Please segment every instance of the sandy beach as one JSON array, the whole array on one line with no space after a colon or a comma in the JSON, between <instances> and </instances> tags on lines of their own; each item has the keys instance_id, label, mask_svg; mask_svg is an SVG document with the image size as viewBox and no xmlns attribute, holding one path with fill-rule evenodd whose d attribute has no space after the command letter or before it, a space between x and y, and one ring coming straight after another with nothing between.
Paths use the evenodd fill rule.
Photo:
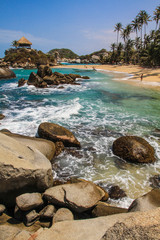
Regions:
<instances>
[{"instance_id":1,"label":"sandy beach","mask_svg":"<svg viewBox=\"0 0 160 240\"><path fill-rule=\"evenodd\" d=\"M160 90L160 68L155 69L149 68L144 68L139 66L131 65L127 66L113 65L64 65L62 66L56 66L59 68L69 68L88 69L93 69L93 67L97 70L106 72L112 74L116 80L125 82L125 83L138 86L141 87L151 88L155 88L158 90ZM143 79L141 82L141 74L143 74ZM126 77L127 75L128 77L128 78Z\"/></svg>"}]
</instances>

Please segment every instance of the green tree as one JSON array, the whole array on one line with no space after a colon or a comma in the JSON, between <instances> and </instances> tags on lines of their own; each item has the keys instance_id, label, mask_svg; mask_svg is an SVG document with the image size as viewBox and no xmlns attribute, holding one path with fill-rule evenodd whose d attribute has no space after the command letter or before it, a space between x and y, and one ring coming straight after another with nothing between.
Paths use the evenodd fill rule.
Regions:
<instances>
[{"instance_id":1,"label":"green tree","mask_svg":"<svg viewBox=\"0 0 160 240\"><path fill-rule=\"evenodd\" d=\"M117 32L117 44L118 46L119 37L119 33L122 29L122 24L120 22L116 24L115 27L114 32Z\"/></svg>"},{"instance_id":2,"label":"green tree","mask_svg":"<svg viewBox=\"0 0 160 240\"><path fill-rule=\"evenodd\" d=\"M159 6L155 9L154 14L153 20L156 21L156 29L157 31L158 24L160 20L160 6ZM160 29L160 24L159 27Z\"/></svg>"},{"instance_id":3,"label":"green tree","mask_svg":"<svg viewBox=\"0 0 160 240\"><path fill-rule=\"evenodd\" d=\"M12 46L16 48L18 47L18 42L19 41L16 40L12 41L11 47Z\"/></svg>"}]
</instances>

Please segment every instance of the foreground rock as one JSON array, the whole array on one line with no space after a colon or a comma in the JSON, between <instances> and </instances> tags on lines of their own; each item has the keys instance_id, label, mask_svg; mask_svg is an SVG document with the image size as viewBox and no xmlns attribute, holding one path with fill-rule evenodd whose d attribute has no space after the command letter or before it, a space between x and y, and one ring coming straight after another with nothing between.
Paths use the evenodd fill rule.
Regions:
<instances>
[{"instance_id":1,"label":"foreground rock","mask_svg":"<svg viewBox=\"0 0 160 240\"><path fill-rule=\"evenodd\" d=\"M36 148L38 150L45 156L50 160L52 160L56 154L56 148L54 143L50 141L43 139L32 137L22 135L18 134L16 134L9 132L6 130L1 130L2 132L3 133L8 136L13 138L15 140L23 144L32 148Z\"/></svg>"},{"instance_id":2,"label":"foreground rock","mask_svg":"<svg viewBox=\"0 0 160 240\"><path fill-rule=\"evenodd\" d=\"M93 208L92 215L95 217L106 216L114 214L123 213L127 213L128 209L118 207L112 206L111 206L108 204L103 202L99 202L94 209Z\"/></svg>"},{"instance_id":3,"label":"foreground rock","mask_svg":"<svg viewBox=\"0 0 160 240\"><path fill-rule=\"evenodd\" d=\"M160 207L160 189L154 189L152 190L146 194L140 197L133 201L128 210L130 212L142 211L146 211L154 209Z\"/></svg>"},{"instance_id":4,"label":"foreground rock","mask_svg":"<svg viewBox=\"0 0 160 240\"><path fill-rule=\"evenodd\" d=\"M147 141L142 138L134 136L123 136L114 141L113 146L113 153L123 159L130 162L137 163L154 163L156 160L155 156L155 152L153 148Z\"/></svg>"},{"instance_id":5,"label":"foreground rock","mask_svg":"<svg viewBox=\"0 0 160 240\"><path fill-rule=\"evenodd\" d=\"M107 240L137 239L139 240L144 239L156 239L156 240L160 239L160 207L158 209L146 212L128 213L117 214L104 217L94 218L96 219L80 220L59 222L55 224L49 229L44 230L34 239L39 240L50 240L54 239L59 240L101 240ZM120 231L122 225L125 226L125 231ZM132 238L127 238L127 231L128 229L128 234L132 235ZM135 230L136 227L138 229L137 234ZM139 231L140 227L142 231ZM116 227L118 223L118 228ZM109 237L110 238L104 238ZM133 237L136 236L136 238Z\"/></svg>"},{"instance_id":6,"label":"foreground rock","mask_svg":"<svg viewBox=\"0 0 160 240\"><path fill-rule=\"evenodd\" d=\"M80 143L79 142L71 132L67 129L57 124L45 122L39 125L38 132L39 137L44 138L50 140L54 142L63 142L63 143L65 147L80 147Z\"/></svg>"},{"instance_id":7,"label":"foreground rock","mask_svg":"<svg viewBox=\"0 0 160 240\"><path fill-rule=\"evenodd\" d=\"M36 149L26 146L13 139L10 137L0 133L0 183L1 181L0 188L0 200L2 204L4 202L8 205L13 205L16 197L22 193L27 192L28 187L30 191L36 191L41 192L48 188L52 186L53 182L53 179L51 165L48 159Z\"/></svg>"},{"instance_id":8,"label":"foreground rock","mask_svg":"<svg viewBox=\"0 0 160 240\"><path fill-rule=\"evenodd\" d=\"M47 83L43 81L43 79L36 74L37 73L32 72L29 77L28 81L27 82L28 85L33 85L40 88L46 88L47 87Z\"/></svg>"},{"instance_id":9,"label":"foreground rock","mask_svg":"<svg viewBox=\"0 0 160 240\"><path fill-rule=\"evenodd\" d=\"M23 79L25 78L20 78L22 79L19 79L18 83L18 87L21 87L25 85L26 82L27 84L27 80Z\"/></svg>"},{"instance_id":10,"label":"foreground rock","mask_svg":"<svg viewBox=\"0 0 160 240\"><path fill-rule=\"evenodd\" d=\"M11 69L7 68L0 68L0 79L9 79L16 78L16 75L15 74Z\"/></svg>"},{"instance_id":11,"label":"foreground rock","mask_svg":"<svg viewBox=\"0 0 160 240\"><path fill-rule=\"evenodd\" d=\"M60 208L55 214L53 218L53 224L55 224L57 222L67 221L71 221L74 220L74 217L72 213L69 209L65 208Z\"/></svg>"},{"instance_id":12,"label":"foreground rock","mask_svg":"<svg viewBox=\"0 0 160 240\"><path fill-rule=\"evenodd\" d=\"M57 186L47 189L44 193L44 198L48 200L48 201L52 203L60 206L64 206L69 208L76 212L83 212L88 210L98 203L104 196L105 195L104 191L99 188L94 184L87 182L78 182L80 183L70 184L66 184Z\"/></svg>"},{"instance_id":13,"label":"foreground rock","mask_svg":"<svg viewBox=\"0 0 160 240\"><path fill-rule=\"evenodd\" d=\"M26 193L21 195L16 198L16 203L20 210L21 209L22 211L26 211L34 209L42 205L43 203L43 201L40 193Z\"/></svg>"}]
</instances>

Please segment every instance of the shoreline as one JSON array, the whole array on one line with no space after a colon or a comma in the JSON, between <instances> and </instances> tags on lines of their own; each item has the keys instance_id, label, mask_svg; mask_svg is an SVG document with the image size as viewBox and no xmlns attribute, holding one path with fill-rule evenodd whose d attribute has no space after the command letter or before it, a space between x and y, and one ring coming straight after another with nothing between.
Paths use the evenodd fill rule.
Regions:
<instances>
[{"instance_id":1,"label":"shoreline","mask_svg":"<svg viewBox=\"0 0 160 240\"><path fill-rule=\"evenodd\" d=\"M123 82L124 83L131 85L136 86L143 88L148 88L156 90L160 90L160 68L156 69L148 68L143 68L139 66L131 65L127 66L111 65L60 65L62 66L57 66L52 68L74 68L86 70L92 70L93 68L104 73L108 73L114 76L114 80ZM140 77L143 72L143 80L141 81Z\"/></svg>"}]
</instances>

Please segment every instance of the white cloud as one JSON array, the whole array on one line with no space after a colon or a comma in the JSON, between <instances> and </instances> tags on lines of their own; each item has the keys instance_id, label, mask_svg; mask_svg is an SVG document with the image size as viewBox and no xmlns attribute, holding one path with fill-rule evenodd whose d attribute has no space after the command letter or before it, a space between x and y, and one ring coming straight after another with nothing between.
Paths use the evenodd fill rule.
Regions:
<instances>
[{"instance_id":1,"label":"white cloud","mask_svg":"<svg viewBox=\"0 0 160 240\"><path fill-rule=\"evenodd\" d=\"M100 30L98 31L86 30L81 31L83 32L84 37L88 39L89 40L91 40L98 43L100 45L108 46L108 48L111 44L112 43L116 41L116 33L112 30Z\"/></svg>"},{"instance_id":2,"label":"white cloud","mask_svg":"<svg viewBox=\"0 0 160 240\"><path fill-rule=\"evenodd\" d=\"M42 46L47 45L51 46L52 45L58 44L60 43L54 40L50 39L49 39L33 36L32 34L26 33L25 33L21 31L12 30L0 29L0 43L7 43L12 44L10 43L14 40L18 40L23 36L25 37L32 42L32 44L36 45L37 46Z\"/></svg>"}]
</instances>

